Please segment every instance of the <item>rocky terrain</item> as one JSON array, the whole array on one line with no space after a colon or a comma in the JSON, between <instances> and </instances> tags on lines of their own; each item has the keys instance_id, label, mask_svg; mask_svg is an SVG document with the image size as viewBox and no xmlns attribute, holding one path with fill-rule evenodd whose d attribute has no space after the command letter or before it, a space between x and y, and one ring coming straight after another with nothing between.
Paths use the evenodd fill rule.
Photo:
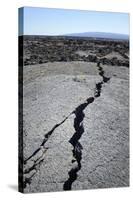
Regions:
<instances>
[{"instance_id":1,"label":"rocky terrain","mask_svg":"<svg viewBox=\"0 0 133 200\"><path fill-rule=\"evenodd\" d=\"M98 58L100 57L102 63L105 64L116 66L129 66L129 45L128 41L114 41L106 40L108 41L96 40L79 38L67 37L51 37L24 36L24 65L38 64L50 62L61 62L78 61L93 62L97 62Z\"/></svg>"},{"instance_id":2,"label":"rocky terrain","mask_svg":"<svg viewBox=\"0 0 133 200\"><path fill-rule=\"evenodd\" d=\"M23 80L23 159L19 158L22 162L23 181L22 186L24 188L23 192L42 192L99 188L118 187L124 187L129 186L129 46L128 41L99 40L90 38L54 37L32 36L24 36L24 55Z\"/></svg>"}]
</instances>

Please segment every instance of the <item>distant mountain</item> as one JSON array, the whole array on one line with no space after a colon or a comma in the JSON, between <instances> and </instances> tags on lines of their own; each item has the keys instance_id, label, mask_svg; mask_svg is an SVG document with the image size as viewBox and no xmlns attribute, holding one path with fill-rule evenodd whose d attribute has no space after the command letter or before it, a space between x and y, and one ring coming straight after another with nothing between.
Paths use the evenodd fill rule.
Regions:
<instances>
[{"instance_id":1,"label":"distant mountain","mask_svg":"<svg viewBox=\"0 0 133 200\"><path fill-rule=\"evenodd\" d=\"M128 40L129 38L129 36L125 34L112 33L100 32L86 32L82 33L78 33L66 34L65 36L80 37L91 37L95 38L110 39L115 39L124 40Z\"/></svg>"}]
</instances>

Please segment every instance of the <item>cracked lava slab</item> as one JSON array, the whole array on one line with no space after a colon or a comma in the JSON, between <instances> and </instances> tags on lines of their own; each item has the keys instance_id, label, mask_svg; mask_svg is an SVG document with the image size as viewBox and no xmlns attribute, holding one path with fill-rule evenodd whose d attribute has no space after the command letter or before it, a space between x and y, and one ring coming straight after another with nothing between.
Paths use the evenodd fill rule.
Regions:
<instances>
[{"instance_id":1,"label":"cracked lava slab","mask_svg":"<svg viewBox=\"0 0 133 200\"><path fill-rule=\"evenodd\" d=\"M79 62L49 63L31 66L26 66L24 69L24 154L24 173L25 187L24 192L34 192L55 191L96 188L128 186L129 169L128 166L129 150L128 143L129 143L128 132L128 68L124 68L123 73L121 67L107 66L95 63ZM66 68L66 65L71 66L70 68ZM62 67L61 74L59 72Z\"/></svg>"}]
</instances>

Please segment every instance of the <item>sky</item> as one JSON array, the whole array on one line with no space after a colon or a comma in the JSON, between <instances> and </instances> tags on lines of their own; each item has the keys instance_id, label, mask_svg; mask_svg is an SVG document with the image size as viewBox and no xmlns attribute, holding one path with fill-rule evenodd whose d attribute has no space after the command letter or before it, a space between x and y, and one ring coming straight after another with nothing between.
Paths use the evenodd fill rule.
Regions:
<instances>
[{"instance_id":1,"label":"sky","mask_svg":"<svg viewBox=\"0 0 133 200\"><path fill-rule=\"evenodd\" d=\"M76 10L58 9L46 8L24 7L23 11L22 8L19 13L19 35L61 35L69 33L73 33L94 32L103 32L114 33L129 34L129 13L103 12L90 11Z\"/></svg>"}]
</instances>

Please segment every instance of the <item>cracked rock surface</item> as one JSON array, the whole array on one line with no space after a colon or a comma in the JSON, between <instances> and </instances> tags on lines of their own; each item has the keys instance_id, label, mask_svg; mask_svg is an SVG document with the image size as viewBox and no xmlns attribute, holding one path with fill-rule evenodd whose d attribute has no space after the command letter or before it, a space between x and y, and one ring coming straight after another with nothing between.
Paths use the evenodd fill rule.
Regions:
<instances>
[{"instance_id":1,"label":"cracked rock surface","mask_svg":"<svg viewBox=\"0 0 133 200\"><path fill-rule=\"evenodd\" d=\"M129 172L128 165L129 159L128 116L128 68L124 67L107 66L100 63L74 62L58 62L27 66L24 67L24 145L24 192L41 192L97 188L128 186L129 182ZM96 86L100 83L100 87Z\"/></svg>"}]
</instances>

